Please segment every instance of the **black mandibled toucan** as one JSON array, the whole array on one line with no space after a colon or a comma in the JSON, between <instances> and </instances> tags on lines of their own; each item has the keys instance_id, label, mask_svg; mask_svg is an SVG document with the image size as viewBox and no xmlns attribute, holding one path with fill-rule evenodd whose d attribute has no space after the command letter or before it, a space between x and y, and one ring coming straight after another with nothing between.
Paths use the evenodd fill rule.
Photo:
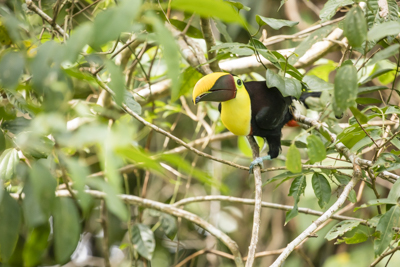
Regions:
<instances>
[{"instance_id":1,"label":"black mandibled toucan","mask_svg":"<svg viewBox=\"0 0 400 267\"><path fill-rule=\"evenodd\" d=\"M276 158L279 154L281 149L281 130L284 125L293 119L292 110L292 96L283 97L280 91L276 87L268 88L265 81L259 81L243 82L239 77L223 72L216 72L205 76L196 83L193 93L193 102L196 104L202 101L209 101L220 102L219 106L219 110L221 114L221 119L226 128L235 135L244 136L250 135L263 137L268 144L269 148L268 155L253 161L250 166L250 174L255 164L262 165L263 160ZM312 94L312 96L319 96L318 92L317 95ZM300 100L304 101L304 95Z\"/></svg>"}]
</instances>

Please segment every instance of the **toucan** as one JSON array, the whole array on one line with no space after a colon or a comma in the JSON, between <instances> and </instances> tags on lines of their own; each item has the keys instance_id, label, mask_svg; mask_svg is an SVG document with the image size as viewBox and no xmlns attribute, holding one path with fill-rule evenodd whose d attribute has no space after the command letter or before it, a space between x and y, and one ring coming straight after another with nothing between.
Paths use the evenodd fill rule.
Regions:
<instances>
[{"instance_id":1,"label":"toucan","mask_svg":"<svg viewBox=\"0 0 400 267\"><path fill-rule=\"evenodd\" d=\"M265 81L255 81L245 82L237 76L232 75L224 72L214 72L203 77L198 81L194 87L193 94L193 100L194 104L204 101L220 102L218 108L220 112L222 122L226 128L234 134L240 136L258 136L264 138L269 147L268 155L254 160L249 167L252 174L254 165L259 165L262 167L263 160L276 158L279 154L281 150L281 139L283 126L293 119L293 98L289 96L284 97L276 87L268 88ZM302 96L303 103L306 97Z\"/></svg>"}]
</instances>

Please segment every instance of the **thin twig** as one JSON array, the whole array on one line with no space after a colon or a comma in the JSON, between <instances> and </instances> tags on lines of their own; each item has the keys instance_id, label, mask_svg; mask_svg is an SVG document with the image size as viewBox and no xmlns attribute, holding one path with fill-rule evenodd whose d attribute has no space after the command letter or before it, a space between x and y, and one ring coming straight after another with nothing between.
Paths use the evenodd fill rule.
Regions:
<instances>
[{"instance_id":1,"label":"thin twig","mask_svg":"<svg viewBox=\"0 0 400 267\"><path fill-rule=\"evenodd\" d=\"M54 22L50 16L49 16L33 3L32 0L26 0L25 3L26 1L27 8L39 15L39 16L51 25L57 32L63 36L66 36L68 39L69 37L69 36L59 25Z\"/></svg>"},{"instance_id":2,"label":"thin twig","mask_svg":"<svg viewBox=\"0 0 400 267\"><path fill-rule=\"evenodd\" d=\"M400 250L400 246L398 246L393 249L381 255L372 263L371 263L370 267L374 267L375 266L382 260L389 255L393 254L399 250Z\"/></svg>"}]
</instances>

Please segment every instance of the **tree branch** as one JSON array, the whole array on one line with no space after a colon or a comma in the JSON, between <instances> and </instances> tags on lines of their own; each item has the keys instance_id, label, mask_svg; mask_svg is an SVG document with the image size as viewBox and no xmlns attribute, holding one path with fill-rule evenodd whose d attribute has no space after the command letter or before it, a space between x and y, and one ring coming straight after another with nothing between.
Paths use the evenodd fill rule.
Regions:
<instances>
[{"instance_id":1,"label":"tree branch","mask_svg":"<svg viewBox=\"0 0 400 267\"><path fill-rule=\"evenodd\" d=\"M258 164L253 169L255 184L255 200L254 207L253 224L252 235L250 244L249 248L248 257L246 263L246 267L250 267L253 266L255 253L258 241L259 231L261 219L262 195L262 189L261 168ZM257 143L253 136L246 136L249 142L252 150L253 159L259 158L259 148Z\"/></svg>"},{"instance_id":2,"label":"tree branch","mask_svg":"<svg viewBox=\"0 0 400 267\"><path fill-rule=\"evenodd\" d=\"M44 12L31 1L33 0L26 0L25 3L26 1L27 8L39 15L39 16L47 22L60 34L68 39L69 37L69 35L57 24L53 21L53 19Z\"/></svg>"},{"instance_id":3,"label":"tree branch","mask_svg":"<svg viewBox=\"0 0 400 267\"><path fill-rule=\"evenodd\" d=\"M203 196L186 198L179 201L172 205L177 207L186 205L192 203L196 202L211 201L224 201L234 203L238 203L248 205L254 205L255 201L254 199L247 199L229 196L215 195L208 196ZM285 211L289 211L293 209L293 206L279 204L267 202L262 201L261 203L262 207L266 208L270 208ZM369 225L367 220L365 220L353 217L347 216L336 215L332 215L331 219L340 220L358 220L365 225ZM307 208L298 207L298 212L301 213L313 215L318 216L322 216L323 212L318 211Z\"/></svg>"},{"instance_id":4,"label":"tree branch","mask_svg":"<svg viewBox=\"0 0 400 267\"><path fill-rule=\"evenodd\" d=\"M226 245L233 255L236 266L240 267L244 266L242 258L236 242L234 241L227 235L217 228L201 218L196 215L173 206L159 202L148 199L141 198L136 196L123 194L118 196L123 202L143 207L160 211L174 216L183 218L194 223L207 231L217 238ZM104 192L92 190L85 190L85 192L95 198L100 199L105 199L106 195ZM56 196L61 197L70 197L70 193L66 190L61 190L56 192ZM13 194L18 197L18 194Z\"/></svg>"},{"instance_id":5,"label":"tree branch","mask_svg":"<svg viewBox=\"0 0 400 267\"><path fill-rule=\"evenodd\" d=\"M285 260L298 245L317 229L319 225L320 225L330 218L331 218L334 213L343 205L347 198L350 192L359 180L359 176L354 176L350 181L345 187L342 193L336 202L320 217L315 221L305 230L296 238L290 243L287 246L283 252L275 261L270 267L278 267L282 265Z\"/></svg>"},{"instance_id":6,"label":"tree branch","mask_svg":"<svg viewBox=\"0 0 400 267\"><path fill-rule=\"evenodd\" d=\"M203 18L203 16L200 20L200 24L204 39L206 43L208 58L209 61L212 60L216 57L216 51L210 51L212 47L216 45L216 44L212 31L210 21L212 20L209 18ZM217 72L222 70L219 68L218 61L215 60L210 63L210 67L212 71Z\"/></svg>"}]
</instances>

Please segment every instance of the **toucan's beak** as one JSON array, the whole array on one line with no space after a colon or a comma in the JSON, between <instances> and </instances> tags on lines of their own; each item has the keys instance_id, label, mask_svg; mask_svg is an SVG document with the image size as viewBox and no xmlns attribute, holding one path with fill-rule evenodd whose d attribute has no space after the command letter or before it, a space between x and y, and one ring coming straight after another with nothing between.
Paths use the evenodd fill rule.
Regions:
<instances>
[{"instance_id":1,"label":"toucan's beak","mask_svg":"<svg viewBox=\"0 0 400 267\"><path fill-rule=\"evenodd\" d=\"M210 74L203 77L197 82L194 88L193 95L193 99L194 105L201 101L206 101L223 102L235 98L236 94L236 90L235 81L232 75L228 73L220 72L217 72Z\"/></svg>"}]
</instances>

